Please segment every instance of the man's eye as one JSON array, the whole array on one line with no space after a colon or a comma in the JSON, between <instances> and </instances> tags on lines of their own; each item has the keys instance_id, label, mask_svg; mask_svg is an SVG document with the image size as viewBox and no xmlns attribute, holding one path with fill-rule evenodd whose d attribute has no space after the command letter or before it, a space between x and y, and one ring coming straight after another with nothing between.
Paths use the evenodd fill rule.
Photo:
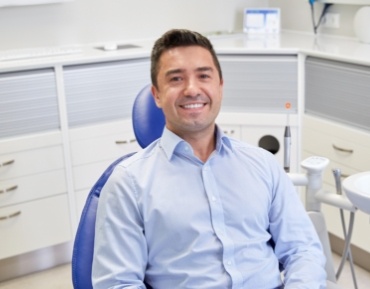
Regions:
<instances>
[{"instance_id":1,"label":"man's eye","mask_svg":"<svg viewBox=\"0 0 370 289\"><path fill-rule=\"evenodd\" d=\"M171 77L170 80L172 82L177 82L181 80L181 77L175 76L177 77Z\"/></svg>"},{"instance_id":2,"label":"man's eye","mask_svg":"<svg viewBox=\"0 0 370 289\"><path fill-rule=\"evenodd\" d=\"M210 78L210 75L206 74L202 74L201 73L200 78L205 79Z\"/></svg>"}]
</instances>

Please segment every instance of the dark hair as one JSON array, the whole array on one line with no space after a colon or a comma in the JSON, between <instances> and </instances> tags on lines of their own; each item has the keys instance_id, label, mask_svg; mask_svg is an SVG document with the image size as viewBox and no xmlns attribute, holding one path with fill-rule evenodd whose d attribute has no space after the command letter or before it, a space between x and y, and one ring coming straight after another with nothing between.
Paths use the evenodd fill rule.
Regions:
<instances>
[{"instance_id":1,"label":"dark hair","mask_svg":"<svg viewBox=\"0 0 370 289\"><path fill-rule=\"evenodd\" d=\"M220 79L222 79L222 74L221 67L216 54L210 41L204 36L199 33L192 31L184 29L173 29L168 31L159 38L155 43L152 50L151 57L151 80L153 85L158 89L157 82L157 77L159 69L159 61L162 54L166 51L172 48L178 47L189 46L199 46L204 48L208 50L211 54L215 65L218 71Z\"/></svg>"}]
</instances>

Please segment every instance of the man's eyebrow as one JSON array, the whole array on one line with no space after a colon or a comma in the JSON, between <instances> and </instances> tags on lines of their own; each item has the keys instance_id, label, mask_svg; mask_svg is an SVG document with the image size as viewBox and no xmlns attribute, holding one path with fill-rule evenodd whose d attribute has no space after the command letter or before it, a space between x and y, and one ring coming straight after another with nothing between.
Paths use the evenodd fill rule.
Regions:
<instances>
[{"instance_id":1,"label":"man's eyebrow","mask_svg":"<svg viewBox=\"0 0 370 289\"><path fill-rule=\"evenodd\" d=\"M214 69L212 67L208 66L203 66L205 67L200 67L195 70L197 71L201 71L199 72L208 71L213 71Z\"/></svg>"},{"instance_id":2,"label":"man's eyebrow","mask_svg":"<svg viewBox=\"0 0 370 289\"><path fill-rule=\"evenodd\" d=\"M182 73L186 70L180 68L178 69L174 69L168 70L165 74L166 78L167 77L174 74ZM199 67L194 71L200 72L211 71L211 73L214 69L210 66L202 66L204 67Z\"/></svg>"},{"instance_id":3,"label":"man's eyebrow","mask_svg":"<svg viewBox=\"0 0 370 289\"><path fill-rule=\"evenodd\" d=\"M168 70L165 74L166 78L167 77L171 75L180 73L184 72L184 69L171 69L173 70Z\"/></svg>"}]
</instances>

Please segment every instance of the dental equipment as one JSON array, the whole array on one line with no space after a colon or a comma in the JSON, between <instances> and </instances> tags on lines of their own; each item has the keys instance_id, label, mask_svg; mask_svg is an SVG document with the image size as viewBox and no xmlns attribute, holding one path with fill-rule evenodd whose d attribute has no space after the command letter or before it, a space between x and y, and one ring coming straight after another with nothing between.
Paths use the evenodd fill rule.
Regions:
<instances>
[{"instance_id":1,"label":"dental equipment","mask_svg":"<svg viewBox=\"0 0 370 289\"><path fill-rule=\"evenodd\" d=\"M288 124L285 128L284 137L284 151L285 149L284 156L284 169L288 174L290 170L290 154L291 138L291 134L290 127Z\"/></svg>"},{"instance_id":2,"label":"dental equipment","mask_svg":"<svg viewBox=\"0 0 370 289\"><path fill-rule=\"evenodd\" d=\"M345 262L348 258L350 263L353 282L356 289L358 288L353 265L353 260L350 246L354 222L354 215L357 209L350 201L341 194L340 174L339 174L338 170L333 171L335 177L337 192L336 194L322 190L322 174L329 163L329 159L317 156L311 156L301 162L301 167L307 171L306 174L298 173L287 173L295 186L302 186L306 187L305 201L305 205L307 213L314 212L316 213L315 219L317 223L322 223L323 228L326 228L324 216L321 210L321 203L327 204L339 208L341 214L341 218L345 243L342 256L341 261L336 273L334 271L334 265L328 266L327 267L328 280L338 280L342 271ZM343 209L350 212L350 220L348 230L346 228ZM325 241L323 245L325 252L331 251L329 242ZM332 260L327 260L328 263ZM284 162L284 169L286 164Z\"/></svg>"},{"instance_id":3,"label":"dental equipment","mask_svg":"<svg viewBox=\"0 0 370 289\"><path fill-rule=\"evenodd\" d=\"M344 252L348 255L343 256L342 258L336 274L336 278L338 279L339 278L343 268L346 259L348 258L350 266L353 281L355 289L359 288L358 287L353 263L353 259L352 252L350 246L350 242L346 242L347 248L345 246ZM350 240L351 238L353 229L355 213L351 211L350 213L350 217L348 231L347 229L345 221L344 212L342 208L340 208L340 214L343 233L344 236ZM334 176L336 188L336 192L338 195L342 195L341 172L342 171L338 168L332 170Z\"/></svg>"},{"instance_id":4,"label":"dental equipment","mask_svg":"<svg viewBox=\"0 0 370 289\"><path fill-rule=\"evenodd\" d=\"M316 227L320 226L321 231L325 230L328 236L324 217L321 211L321 203L327 204L336 207L340 210L343 231L345 242L341 261L336 273L332 261L328 256L331 251L331 247L327 236L320 237L327 260L326 268L328 276L328 280L338 280L342 271L345 262L348 258L351 268L352 277L355 289L357 289L357 282L353 265L353 260L350 245L354 222L354 215L357 209L349 200L342 195L341 180L340 181L341 173L339 169L333 170L336 186L337 194L322 190L322 176L323 172L329 163L329 159L318 156L311 156L301 162L301 167L306 170L306 174L300 173L287 173L295 186L306 186L305 197L305 207ZM284 163L284 169L289 168L289 164L285 162L290 160L290 138L289 141L284 141ZM350 211L350 218L348 231L346 227L343 210ZM289 124L285 129L284 137L290 135Z\"/></svg>"},{"instance_id":5,"label":"dental equipment","mask_svg":"<svg viewBox=\"0 0 370 289\"><path fill-rule=\"evenodd\" d=\"M354 222L354 214L357 210L348 199L341 195L322 190L322 173L329 163L327 158L316 156L311 156L301 162L301 167L307 170L306 174L296 173L287 173L295 186L306 186L305 197L305 208L309 215L314 214L314 219L310 216L315 225L320 224L321 230L325 230L325 234L328 235L325 223L324 215L321 211L321 202L338 208L341 210L348 210L350 213L350 223L347 231L345 228L344 217L342 221L345 243L340 264L336 273L331 259L329 259L329 252L331 252L331 248L328 237L327 235L324 238L320 237L327 260L327 264L326 268L329 280L338 280L342 271L345 262L349 257L353 282L356 289L358 288L355 274L354 272L352 255L350 249L350 244Z\"/></svg>"}]
</instances>

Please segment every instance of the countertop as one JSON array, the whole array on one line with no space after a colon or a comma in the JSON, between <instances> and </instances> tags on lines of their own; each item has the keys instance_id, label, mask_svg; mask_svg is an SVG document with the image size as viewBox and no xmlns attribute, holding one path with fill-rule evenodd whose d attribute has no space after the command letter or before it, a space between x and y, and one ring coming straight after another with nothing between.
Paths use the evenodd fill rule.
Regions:
<instances>
[{"instance_id":1,"label":"countertop","mask_svg":"<svg viewBox=\"0 0 370 289\"><path fill-rule=\"evenodd\" d=\"M237 34L232 34L214 35L209 37L217 53L222 54L296 54L300 53L307 55L370 66L370 45L362 43L355 39L320 35L313 35L295 32L284 31L276 35L249 35L241 33ZM106 61L114 61L126 59L148 58L155 39L132 39L124 41L117 41L117 44L132 44L139 47L106 51L97 48L105 45L101 43L88 45L78 46L81 52L75 54L59 56L35 58L23 60L0 61L0 72L47 67L62 65L73 65ZM5 51L0 51L0 54Z\"/></svg>"}]
</instances>

